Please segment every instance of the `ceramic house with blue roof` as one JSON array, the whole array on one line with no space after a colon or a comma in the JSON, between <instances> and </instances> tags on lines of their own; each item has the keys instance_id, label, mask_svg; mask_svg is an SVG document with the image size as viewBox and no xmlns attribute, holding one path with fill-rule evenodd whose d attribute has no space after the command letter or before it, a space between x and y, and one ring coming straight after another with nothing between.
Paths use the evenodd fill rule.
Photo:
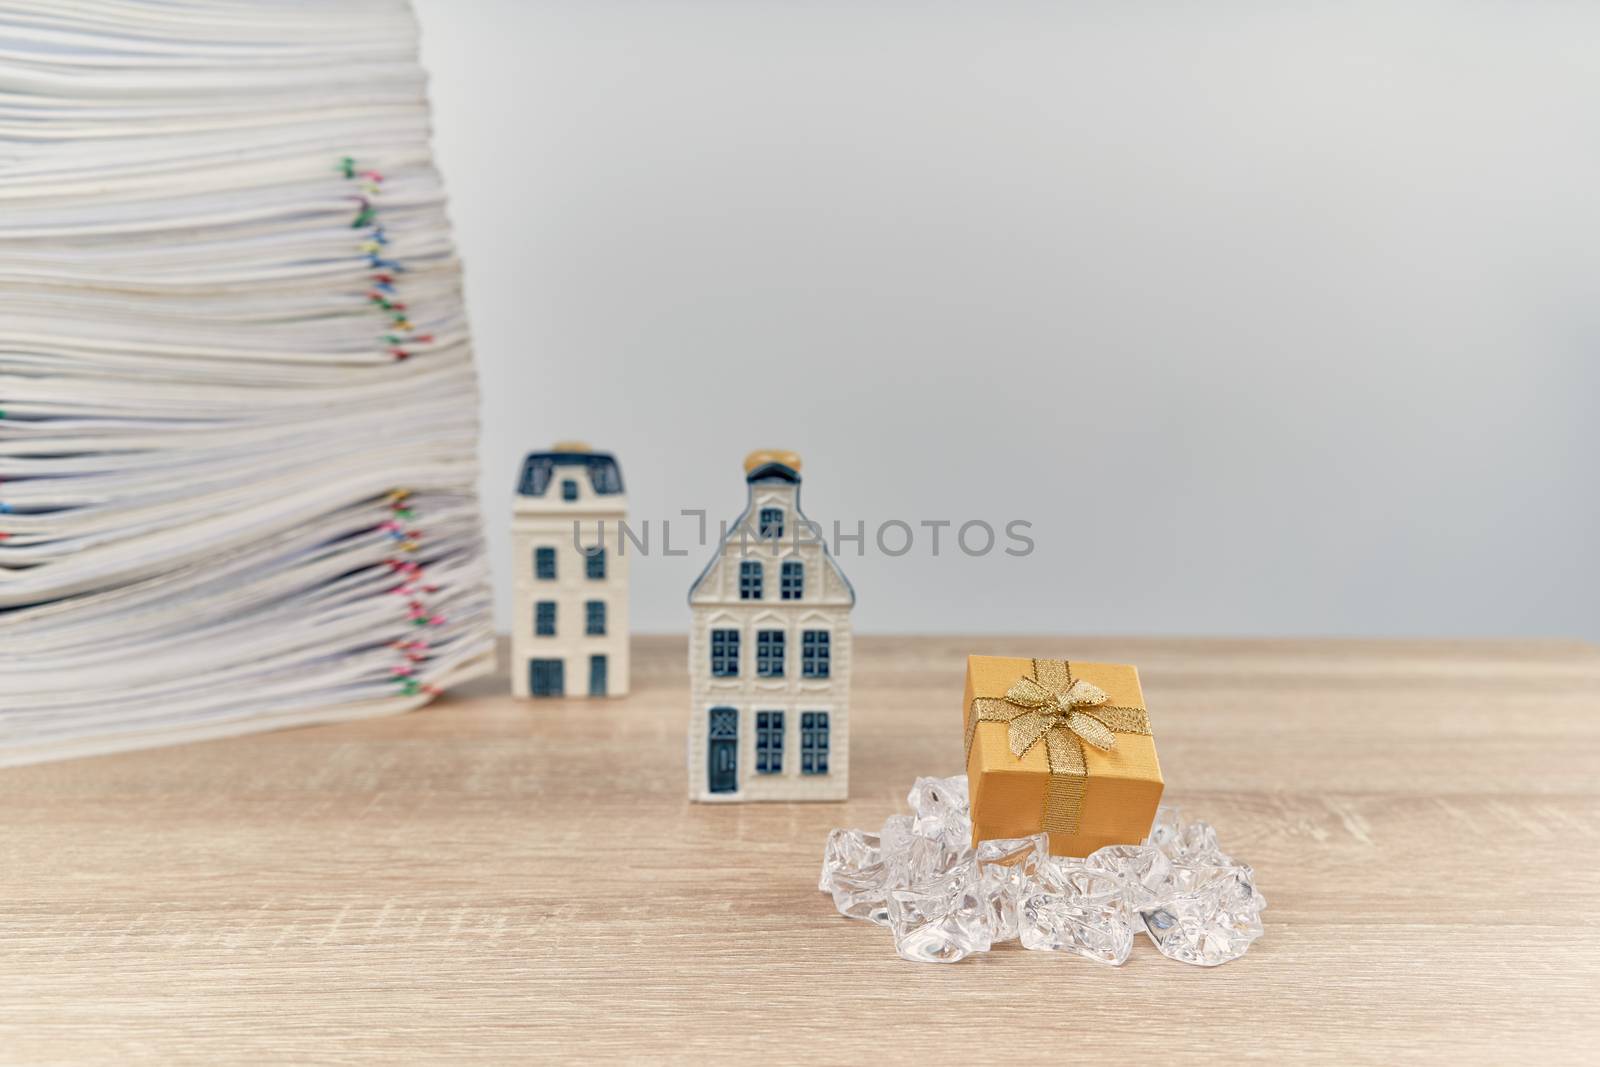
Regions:
<instances>
[{"instance_id":1,"label":"ceramic house with blue roof","mask_svg":"<svg viewBox=\"0 0 1600 1067\"><path fill-rule=\"evenodd\" d=\"M574 442L525 457L513 508L513 557L512 685L517 697L626 696L629 686L628 559L616 549L619 523L626 518L626 501L616 458Z\"/></svg>"},{"instance_id":2,"label":"ceramic house with blue roof","mask_svg":"<svg viewBox=\"0 0 1600 1067\"><path fill-rule=\"evenodd\" d=\"M848 792L852 588L826 547L820 530L799 511L800 457L791 451L754 451L745 461L748 500L744 511L722 537L712 560L689 591L692 620L689 655L692 702L687 746L690 799L709 802L843 800Z\"/></svg>"}]
</instances>

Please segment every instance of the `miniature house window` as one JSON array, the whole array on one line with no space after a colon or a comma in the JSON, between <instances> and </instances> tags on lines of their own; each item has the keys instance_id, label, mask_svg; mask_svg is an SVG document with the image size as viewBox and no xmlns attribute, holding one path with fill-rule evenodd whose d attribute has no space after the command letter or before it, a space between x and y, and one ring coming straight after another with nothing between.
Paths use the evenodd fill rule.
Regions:
<instances>
[{"instance_id":1,"label":"miniature house window","mask_svg":"<svg viewBox=\"0 0 1600 1067\"><path fill-rule=\"evenodd\" d=\"M784 716L783 711L758 711L757 716L756 757L756 771L761 774L776 774L782 771Z\"/></svg>"},{"instance_id":2,"label":"miniature house window","mask_svg":"<svg viewBox=\"0 0 1600 1067\"><path fill-rule=\"evenodd\" d=\"M622 494L623 488L619 468L613 456L602 454L583 456L546 453L535 453L528 456L522 470L517 491L522 496L543 497L551 482L557 465L567 468L580 467L587 472L593 491L598 495Z\"/></svg>"},{"instance_id":3,"label":"miniature house window","mask_svg":"<svg viewBox=\"0 0 1600 1067\"><path fill-rule=\"evenodd\" d=\"M713 629L711 633L711 672L714 677L736 677L739 673L739 656L740 632L736 629Z\"/></svg>"},{"instance_id":4,"label":"miniature house window","mask_svg":"<svg viewBox=\"0 0 1600 1067\"><path fill-rule=\"evenodd\" d=\"M828 678L830 674L830 632L823 630L805 630L802 636L802 676L808 678Z\"/></svg>"},{"instance_id":5,"label":"miniature house window","mask_svg":"<svg viewBox=\"0 0 1600 1067\"><path fill-rule=\"evenodd\" d=\"M586 634L591 636L606 635L606 603L602 601L591 600L586 602Z\"/></svg>"},{"instance_id":6,"label":"miniature house window","mask_svg":"<svg viewBox=\"0 0 1600 1067\"><path fill-rule=\"evenodd\" d=\"M562 481L562 497L564 501L577 501L579 494L577 481L572 479L567 479Z\"/></svg>"},{"instance_id":7,"label":"miniature house window","mask_svg":"<svg viewBox=\"0 0 1600 1067\"><path fill-rule=\"evenodd\" d=\"M592 490L599 495L608 495L619 494L623 492L619 469L614 459L609 456L591 456L588 460L587 467Z\"/></svg>"},{"instance_id":8,"label":"miniature house window","mask_svg":"<svg viewBox=\"0 0 1600 1067\"><path fill-rule=\"evenodd\" d=\"M606 575L606 554L604 546L590 546L584 550L585 557L586 577L592 580L604 579Z\"/></svg>"},{"instance_id":9,"label":"miniature house window","mask_svg":"<svg viewBox=\"0 0 1600 1067\"><path fill-rule=\"evenodd\" d=\"M760 509L759 518L759 534L762 539L779 539L783 536L784 524L783 512L781 508L769 507Z\"/></svg>"},{"instance_id":10,"label":"miniature house window","mask_svg":"<svg viewBox=\"0 0 1600 1067\"><path fill-rule=\"evenodd\" d=\"M763 677L784 677L785 632L781 630L759 630L757 634L757 675Z\"/></svg>"},{"instance_id":11,"label":"miniature house window","mask_svg":"<svg viewBox=\"0 0 1600 1067\"><path fill-rule=\"evenodd\" d=\"M747 600L760 600L763 596L763 565L758 561L747 561L741 561L740 570L740 599Z\"/></svg>"},{"instance_id":12,"label":"miniature house window","mask_svg":"<svg viewBox=\"0 0 1600 1067\"><path fill-rule=\"evenodd\" d=\"M708 723L708 788L711 793L736 792L738 787L737 774L737 709L729 707L710 708Z\"/></svg>"},{"instance_id":13,"label":"miniature house window","mask_svg":"<svg viewBox=\"0 0 1600 1067\"><path fill-rule=\"evenodd\" d=\"M529 661L530 693L534 696L564 696L564 661L560 659L533 659Z\"/></svg>"},{"instance_id":14,"label":"miniature house window","mask_svg":"<svg viewBox=\"0 0 1600 1067\"><path fill-rule=\"evenodd\" d=\"M801 731L801 773L808 775L828 774L829 737L829 717L828 712L802 712Z\"/></svg>"},{"instance_id":15,"label":"miniature house window","mask_svg":"<svg viewBox=\"0 0 1600 1067\"><path fill-rule=\"evenodd\" d=\"M534 628L536 636L556 636L556 601L538 601L535 606L535 613Z\"/></svg>"},{"instance_id":16,"label":"miniature house window","mask_svg":"<svg viewBox=\"0 0 1600 1067\"><path fill-rule=\"evenodd\" d=\"M781 569L781 600L798 600L802 598L804 583L804 562L791 560L783 563Z\"/></svg>"},{"instance_id":17,"label":"miniature house window","mask_svg":"<svg viewBox=\"0 0 1600 1067\"><path fill-rule=\"evenodd\" d=\"M542 580L552 580L556 578L556 550L552 547L540 547L535 549L534 558L535 578Z\"/></svg>"}]
</instances>

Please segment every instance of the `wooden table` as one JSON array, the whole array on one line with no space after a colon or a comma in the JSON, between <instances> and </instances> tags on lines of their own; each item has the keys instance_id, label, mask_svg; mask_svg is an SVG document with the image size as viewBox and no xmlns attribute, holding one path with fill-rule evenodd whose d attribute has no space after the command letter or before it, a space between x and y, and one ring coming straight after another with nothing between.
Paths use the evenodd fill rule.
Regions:
<instances>
[{"instance_id":1,"label":"wooden table","mask_svg":"<svg viewBox=\"0 0 1600 1067\"><path fill-rule=\"evenodd\" d=\"M409 716L0 772L0 1062L166 1062L574 1059L972 1062L1141 1058L1153 1063L1297 1057L1342 1062L1600 1063L1600 648L1574 643L859 638L850 802L830 805L692 806L684 800L685 673L681 638L637 638L634 697L622 702L515 703L500 678ZM1142 939L1123 969L1010 946L947 968L899 961L886 931L839 918L815 884L823 839L831 826L875 826L897 809L916 774L958 772L963 655L972 650L1140 663L1171 799L1218 826L1224 847L1254 865L1269 905L1266 935L1244 959L1210 971L1167 961Z\"/></svg>"}]
</instances>

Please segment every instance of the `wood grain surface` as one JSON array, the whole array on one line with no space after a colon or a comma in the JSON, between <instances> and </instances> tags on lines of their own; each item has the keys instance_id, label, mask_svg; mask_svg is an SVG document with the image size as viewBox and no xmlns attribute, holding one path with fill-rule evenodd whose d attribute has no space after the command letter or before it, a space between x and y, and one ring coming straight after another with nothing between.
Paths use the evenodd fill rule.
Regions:
<instances>
[{"instance_id":1,"label":"wood grain surface","mask_svg":"<svg viewBox=\"0 0 1600 1067\"><path fill-rule=\"evenodd\" d=\"M1329 1062L1600 1063L1600 649L1575 643L860 638L855 686L852 797L846 804L697 806L685 802L683 640L636 638L635 695L621 702L513 702L501 677L408 716L0 772L0 1063L670 1061L956 1062L1321 1060ZM823 839L831 826L874 826L898 809L915 775L959 771L962 670L967 652L1134 662L1140 666L1171 800L1217 825L1225 848L1254 865L1268 905L1265 936L1244 959L1211 971L1167 961L1142 939L1123 969L1010 946L950 967L899 961L886 931L839 918L815 884Z\"/></svg>"}]
</instances>

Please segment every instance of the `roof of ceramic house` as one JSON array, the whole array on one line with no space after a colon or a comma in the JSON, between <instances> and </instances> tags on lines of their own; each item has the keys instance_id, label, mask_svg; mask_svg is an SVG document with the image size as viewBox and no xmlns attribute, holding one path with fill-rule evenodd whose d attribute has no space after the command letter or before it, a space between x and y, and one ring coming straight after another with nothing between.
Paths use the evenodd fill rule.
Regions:
<instances>
[{"instance_id":1,"label":"roof of ceramic house","mask_svg":"<svg viewBox=\"0 0 1600 1067\"><path fill-rule=\"evenodd\" d=\"M768 449L751 452L744 461L747 485L752 487L765 483L787 483L795 486L793 510L797 519L806 519L800 505L799 492L801 457L794 451ZM748 494L745 506L735 521L729 525L707 565L691 585L688 595L691 606L697 591L725 555L724 550L728 543L739 538L749 518L755 494L753 488ZM856 598L852 584L826 547L825 539L819 536L815 542L820 549L823 560L840 581L849 598L849 604L853 607ZM750 544L764 543L751 539ZM790 605L799 606L798 602L790 601Z\"/></svg>"},{"instance_id":2,"label":"roof of ceramic house","mask_svg":"<svg viewBox=\"0 0 1600 1067\"><path fill-rule=\"evenodd\" d=\"M531 453L525 458L518 481L516 494L526 497L544 497L554 480L554 470L558 467L580 467L585 469L594 493L601 496L622 494L624 490L619 467L613 455L607 452L598 452L579 442L562 442L554 446L551 450Z\"/></svg>"}]
</instances>

